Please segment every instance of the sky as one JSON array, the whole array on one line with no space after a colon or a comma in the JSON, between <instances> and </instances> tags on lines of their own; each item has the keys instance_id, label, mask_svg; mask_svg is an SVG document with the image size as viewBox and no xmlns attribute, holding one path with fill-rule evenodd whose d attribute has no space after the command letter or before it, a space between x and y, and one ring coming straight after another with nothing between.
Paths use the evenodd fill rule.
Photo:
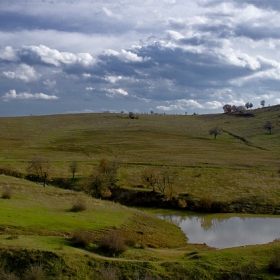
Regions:
<instances>
[{"instance_id":1,"label":"sky","mask_svg":"<svg viewBox=\"0 0 280 280\"><path fill-rule=\"evenodd\" d=\"M224 104L240 106L248 102L252 103L254 108L260 107L260 101L265 100L265 106L280 104L280 0L272 0L117 0L0 0L0 116L14 116L101 112L133 112L137 113L196 114L222 113Z\"/></svg>"}]
</instances>

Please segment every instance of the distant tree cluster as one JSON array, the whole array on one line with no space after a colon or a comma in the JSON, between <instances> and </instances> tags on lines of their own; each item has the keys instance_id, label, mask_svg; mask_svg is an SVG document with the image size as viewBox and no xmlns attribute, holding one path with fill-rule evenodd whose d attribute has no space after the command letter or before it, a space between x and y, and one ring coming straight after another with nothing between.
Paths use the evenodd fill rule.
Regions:
<instances>
[{"instance_id":1,"label":"distant tree cluster","mask_svg":"<svg viewBox=\"0 0 280 280\"><path fill-rule=\"evenodd\" d=\"M226 103L223 107L224 113L230 114L231 113L242 113L248 109L252 108L253 106L253 104L249 102L246 102L244 106L240 105L242 106L238 106L227 104Z\"/></svg>"}]
</instances>

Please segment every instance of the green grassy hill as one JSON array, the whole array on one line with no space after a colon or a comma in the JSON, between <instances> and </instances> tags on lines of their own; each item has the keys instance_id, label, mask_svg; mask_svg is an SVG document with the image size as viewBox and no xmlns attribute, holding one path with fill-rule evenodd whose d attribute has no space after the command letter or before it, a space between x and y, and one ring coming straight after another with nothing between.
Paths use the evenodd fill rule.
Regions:
<instances>
[{"instance_id":1,"label":"green grassy hill","mask_svg":"<svg viewBox=\"0 0 280 280\"><path fill-rule=\"evenodd\" d=\"M167 279L275 279L279 269L279 253L280 246L277 240L269 244L227 249L217 251L204 245L186 243L184 235L178 227L157 218L151 214L119 205L108 201L97 200L81 193L54 188L49 186L45 188L34 183L24 180L0 175L0 189L1 193L8 186L12 191L10 199L0 199L0 279L6 280L27 279L49 280L58 279L88 279L111 280L126 279L130 280L139 279L148 280ZM125 239L130 241L126 251L116 256L108 255L97 248L102 236L113 230L118 230ZM85 247L75 246L71 240L77 230L89 232L92 237L91 243ZM82 199L86 204L86 209L81 212L70 212L76 198Z\"/></svg>"},{"instance_id":2,"label":"green grassy hill","mask_svg":"<svg viewBox=\"0 0 280 280\"><path fill-rule=\"evenodd\" d=\"M140 179L141 170L148 166L171 166L179 173L185 192L198 199L205 195L214 200L225 201L257 196L264 197L276 204L280 204L280 194L279 190L280 178L279 174L280 164L280 105L247 111L254 116L227 115L222 114L186 116L174 115L139 115L139 119L129 119L127 115L115 114L85 114L19 117L13 118L0 118L0 167L10 164L24 173L29 161L37 155L49 159L52 165L51 176L56 177L70 177L69 164L74 160L78 162L80 166L78 177L89 176L102 158L108 158L117 157L122 163L122 167L119 177L119 184L126 187L132 187L141 184ZM218 126L222 132L216 139L209 135L209 129ZM271 135L263 127L267 121L271 121L275 127Z\"/></svg>"},{"instance_id":3,"label":"green grassy hill","mask_svg":"<svg viewBox=\"0 0 280 280\"><path fill-rule=\"evenodd\" d=\"M10 166L22 173L26 173L27 164L36 156L44 157L51 162L51 177L70 178L69 165L72 161L77 161L79 165L78 179L89 176L103 158L118 158L122 163L119 175L119 185L126 188L133 188L141 184L140 177L141 171L148 166L160 168L167 165L172 167L177 173L183 186L183 193L195 199L225 202L248 200L261 201L271 205L280 206L280 140L279 117L280 105L250 111L255 116L224 115L226 114L185 116L173 115L140 115L138 119L129 119L126 115L116 114L91 114L38 116L7 118L0 118L0 167ZM45 188L37 184L21 179L0 175L0 191L7 189L12 190L11 199L0 199L0 279L7 279L182 279L274 279L280 270L279 253L280 248L277 240L267 245L220 250L216 251L203 245L188 244L179 228L142 211L128 208L112 202L94 199L80 192L59 189L49 186ZM98 250L98 245L103 236L116 229L130 244L127 250L118 256L110 256ZM92 239L90 244L83 248L74 246L70 239L78 229L91 234ZM87 205L85 211L77 212L70 211L78 197ZM223 133L215 140L208 132L214 127L219 127ZM263 127L267 120L276 125L271 135ZM32 277L37 273L37 278Z\"/></svg>"}]
</instances>

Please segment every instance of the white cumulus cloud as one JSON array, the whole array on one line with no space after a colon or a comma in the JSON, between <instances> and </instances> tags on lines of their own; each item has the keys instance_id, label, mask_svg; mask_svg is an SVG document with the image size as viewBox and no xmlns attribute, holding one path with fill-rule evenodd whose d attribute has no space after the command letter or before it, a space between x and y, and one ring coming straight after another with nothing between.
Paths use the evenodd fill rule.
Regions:
<instances>
[{"instance_id":1,"label":"white cumulus cloud","mask_svg":"<svg viewBox=\"0 0 280 280\"><path fill-rule=\"evenodd\" d=\"M12 79L17 79L27 82L38 80L40 78L40 74L37 73L34 68L26 64L22 64L14 71L4 71L3 74L6 77Z\"/></svg>"},{"instance_id":2,"label":"white cumulus cloud","mask_svg":"<svg viewBox=\"0 0 280 280\"><path fill-rule=\"evenodd\" d=\"M33 94L25 92L17 93L15 89L11 90L4 95L3 94L2 98L4 101L15 100L20 100L35 99L52 100L58 99L58 97L53 95L49 95L42 93L37 93Z\"/></svg>"}]
</instances>

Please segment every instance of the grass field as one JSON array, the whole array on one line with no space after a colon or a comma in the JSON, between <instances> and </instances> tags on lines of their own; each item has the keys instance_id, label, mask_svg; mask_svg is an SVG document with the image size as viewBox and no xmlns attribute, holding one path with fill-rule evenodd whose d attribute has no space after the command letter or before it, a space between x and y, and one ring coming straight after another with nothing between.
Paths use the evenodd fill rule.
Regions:
<instances>
[{"instance_id":1,"label":"grass field","mask_svg":"<svg viewBox=\"0 0 280 280\"><path fill-rule=\"evenodd\" d=\"M183 192L198 199L205 197L224 202L249 198L258 199L280 206L280 140L279 117L280 105L251 111L255 116L249 117L220 114L187 116L171 115L139 115L139 119L129 119L126 115L116 114L89 114L38 116L7 118L0 118L0 166L10 166L22 173L26 173L26 166L36 155L48 159L51 163L51 177L70 178L69 165L73 160L79 163L78 179L89 176L102 158L118 158L121 162L118 184L129 189L141 184L140 177L141 171L148 166L159 168L169 166L176 170L183 188ZM107 201L94 199L82 193L55 188L51 186L44 187L26 180L0 175L0 191L11 189L11 199L0 199L0 274L2 268L12 272L16 265L19 273L30 264L42 263L57 273L54 279L101 279L103 268L114 271L120 277L107 279L275 279L280 270L280 261L274 265L275 271L268 270L272 257L280 251L279 241L264 245L221 250L214 250L198 244L188 244L183 233L176 226L158 219L154 215ZM113 229L118 229L126 239L133 238L136 244L118 257L111 257L100 253L96 248L101 236ZM78 228L92 233L94 237L92 245L86 249L73 247L69 239ZM76 198L82 199L86 204L86 210L81 212L70 212ZM215 139L209 135L209 129L218 126L223 133ZM275 126L271 135L263 127L266 121L271 121Z\"/></svg>"},{"instance_id":2,"label":"grass field","mask_svg":"<svg viewBox=\"0 0 280 280\"><path fill-rule=\"evenodd\" d=\"M9 186L12 190L11 199L0 199L0 258L0 271L5 269L6 273L13 271L20 276L26 270L40 266L47 272L47 279L160 279L275 279L276 274L269 271L269 265L275 253L280 252L279 240L269 244L219 250L214 250L202 244L191 244L187 243L184 235L179 228L172 224L159 219L151 214L119 205L111 202L94 199L84 194L50 187L44 187L28 181L0 175L0 191ZM132 238L136 239L136 244L117 257L104 255L95 249L101 236L111 229L117 229L127 238ZM90 247L84 248L73 247L70 240L73 233L76 229L82 229L92 233L94 237L93 243ZM86 201L87 207L85 211L75 213L70 211L76 196ZM116 278L106 278L109 270L112 274Z\"/></svg>"},{"instance_id":3,"label":"grass field","mask_svg":"<svg viewBox=\"0 0 280 280\"><path fill-rule=\"evenodd\" d=\"M280 105L261 109L252 110L254 117L248 117L222 114L185 116L177 115L139 115L139 119L129 119L127 115L115 114L85 114L19 117L13 118L0 118L0 128L2 132L0 136L0 166L10 165L14 166L22 172L26 172L26 168L29 161L36 156L40 156L50 160L52 165L51 176L56 177L70 177L69 164L74 160L79 163L78 177L88 176L101 159L117 157L123 163L119 177L119 184L128 187L141 184L140 179L141 170L148 166L172 166L179 174L186 193L198 198L206 196L223 201L242 198L249 196L260 196L280 205L280 192L278 191L280 182L280 117ZM222 131L215 141L209 134L209 130L217 125ZM263 127L266 121L271 121L275 127L271 135Z\"/></svg>"}]
</instances>

